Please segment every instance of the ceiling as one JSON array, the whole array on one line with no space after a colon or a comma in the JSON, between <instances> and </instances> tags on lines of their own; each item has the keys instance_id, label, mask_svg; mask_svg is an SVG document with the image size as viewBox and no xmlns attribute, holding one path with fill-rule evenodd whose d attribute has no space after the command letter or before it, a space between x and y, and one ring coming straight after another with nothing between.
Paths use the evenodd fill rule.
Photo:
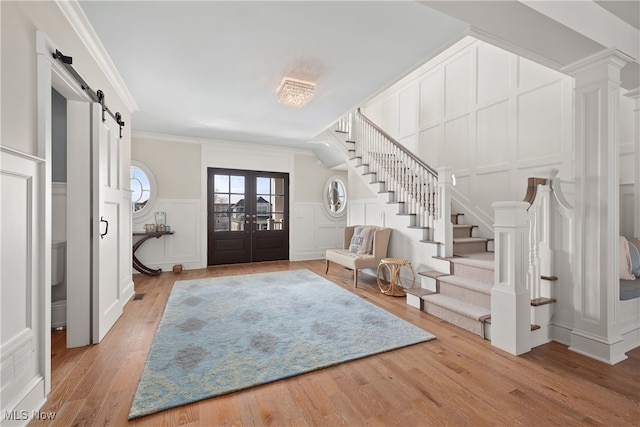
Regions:
<instances>
[{"instance_id":1,"label":"ceiling","mask_svg":"<svg viewBox=\"0 0 640 427\"><path fill-rule=\"evenodd\" d=\"M605 0L603 1L595 1L599 6L607 10L621 19L635 27L636 29L640 29L640 1L634 0L624 0L620 1L610 0Z\"/></svg>"},{"instance_id":2,"label":"ceiling","mask_svg":"<svg viewBox=\"0 0 640 427\"><path fill-rule=\"evenodd\" d=\"M132 116L133 131L198 138L309 148L322 159L332 151L317 136L335 123L337 119L382 91L471 30L502 40L555 64L556 69L602 50L605 46L534 9L541 3L522 1L189 1L110 1L80 0L80 5L140 108ZM316 82L315 97L301 110L278 104L276 91L285 76ZM597 1L598 5L638 29L639 1ZM628 73L636 87L639 73L636 61Z\"/></svg>"},{"instance_id":3,"label":"ceiling","mask_svg":"<svg viewBox=\"0 0 640 427\"><path fill-rule=\"evenodd\" d=\"M132 118L133 130L191 137L296 146L306 143L334 123L337 119L423 63L432 53L464 31L467 24L411 1L355 2L259 1L194 1L81 1L81 6L139 106ZM276 91L285 75L317 83L315 97L303 108L297 109L278 104Z\"/></svg>"}]
</instances>

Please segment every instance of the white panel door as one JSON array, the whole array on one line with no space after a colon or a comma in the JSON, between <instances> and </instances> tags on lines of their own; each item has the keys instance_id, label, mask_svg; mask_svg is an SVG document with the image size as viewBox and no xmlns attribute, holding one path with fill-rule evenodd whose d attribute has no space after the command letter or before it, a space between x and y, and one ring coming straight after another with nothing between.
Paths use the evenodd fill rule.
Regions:
<instances>
[{"instance_id":1,"label":"white panel door","mask_svg":"<svg viewBox=\"0 0 640 427\"><path fill-rule=\"evenodd\" d=\"M121 244L119 240L121 223L120 206L122 202L121 157L119 127L113 118L106 114L103 122L102 106L96 103L92 106L92 174L93 208L92 247L93 251L92 262L93 269L92 286L92 342L97 343L105 336L123 312L119 275L119 250Z\"/></svg>"}]
</instances>

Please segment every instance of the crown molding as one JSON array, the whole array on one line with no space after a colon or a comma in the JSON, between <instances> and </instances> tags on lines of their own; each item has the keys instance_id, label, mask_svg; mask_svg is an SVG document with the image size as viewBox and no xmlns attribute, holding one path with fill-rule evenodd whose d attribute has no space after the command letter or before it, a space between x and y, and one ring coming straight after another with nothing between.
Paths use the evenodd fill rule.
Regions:
<instances>
[{"instance_id":1,"label":"crown molding","mask_svg":"<svg viewBox=\"0 0 640 427\"><path fill-rule=\"evenodd\" d=\"M479 28L471 26L468 30L467 35L488 43L492 45L508 51L512 53L557 71L561 71L563 64L558 63L543 56L532 52L527 49L492 34Z\"/></svg>"},{"instance_id":2,"label":"crown molding","mask_svg":"<svg viewBox=\"0 0 640 427\"><path fill-rule=\"evenodd\" d=\"M625 96L634 99L640 99L640 88L636 88L631 90L630 90L623 94Z\"/></svg>"},{"instance_id":3,"label":"crown molding","mask_svg":"<svg viewBox=\"0 0 640 427\"><path fill-rule=\"evenodd\" d=\"M77 1L78 0L55 0L56 4L89 52L92 57L105 75L107 79L130 112L138 111L139 108L136 102L100 40L85 14Z\"/></svg>"}]
</instances>

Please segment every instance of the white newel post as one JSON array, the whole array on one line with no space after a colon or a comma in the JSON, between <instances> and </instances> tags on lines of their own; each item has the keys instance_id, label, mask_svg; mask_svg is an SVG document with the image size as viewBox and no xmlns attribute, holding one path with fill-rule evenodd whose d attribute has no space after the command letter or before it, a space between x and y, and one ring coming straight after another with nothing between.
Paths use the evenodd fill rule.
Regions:
<instances>
[{"instance_id":1,"label":"white newel post","mask_svg":"<svg viewBox=\"0 0 640 427\"><path fill-rule=\"evenodd\" d=\"M574 234L575 238L573 306L574 312L574 327L571 333L570 349L610 364L626 359L617 310L619 296L618 241L620 223L619 216L619 143L620 69L633 59L613 48L567 66L563 71L573 76L575 80L575 210Z\"/></svg>"},{"instance_id":2,"label":"white newel post","mask_svg":"<svg viewBox=\"0 0 640 427\"><path fill-rule=\"evenodd\" d=\"M494 286L491 291L491 341L493 345L512 354L517 355L530 351L531 345L530 319L531 315L530 300L530 291L526 288L529 223L527 210L530 204L526 202L496 202L492 205L495 211L495 277Z\"/></svg>"},{"instance_id":3,"label":"white newel post","mask_svg":"<svg viewBox=\"0 0 640 427\"><path fill-rule=\"evenodd\" d=\"M438 214L435 223L434 240L443 244L445 252L440 254L441 256L450 257L453 255L453 226L451 222L451 191L453 183L452 176L452 168L448 167L442 167L437 169L438 174L437 209Z\"/></svg>"},{"instance_id":4,"label":"white newel post","mask_svg":"<svg viewBox=\"0 0 640 427\"><path fill-rule=\"evenodd\" d=\"M533 205L529 210L531 216L533 208L536 207L535 211L536 215L535 222L536 226L533 240L529 243L536 246L534 248L535 261L538 266L534 269L530 268L531 280L536 283L537 289L540 293L534 297L552 297L553 292L548 282L542 282L541 276L553 276L553 252L551 248L552 203L551 199L552 189L552 183L557 180L558 169L554 168L549 168L539 171L534 174L536 178L544 179L546 183L538 185L537 190L537 196Z\"/></svg>"}]
</instances>

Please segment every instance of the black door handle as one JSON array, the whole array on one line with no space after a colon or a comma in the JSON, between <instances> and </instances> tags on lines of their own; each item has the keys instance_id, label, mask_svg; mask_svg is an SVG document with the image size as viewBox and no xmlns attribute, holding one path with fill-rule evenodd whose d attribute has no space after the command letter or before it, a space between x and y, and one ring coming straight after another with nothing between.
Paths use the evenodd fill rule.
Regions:
<instances>
[{"instance_id":1,"label":"black door handle","mask_svg":"<svg viewBox=\"0 0 640 427\"><path fill-rule=\"evenodd\" d=\"M101 239L103 239L105 235L106 236L108 232L109 222L103 218L103 216L102 215L100 221L106 223L106 225L105 232L102 234L100 234Z\"/></svg>"}]
</instances>

